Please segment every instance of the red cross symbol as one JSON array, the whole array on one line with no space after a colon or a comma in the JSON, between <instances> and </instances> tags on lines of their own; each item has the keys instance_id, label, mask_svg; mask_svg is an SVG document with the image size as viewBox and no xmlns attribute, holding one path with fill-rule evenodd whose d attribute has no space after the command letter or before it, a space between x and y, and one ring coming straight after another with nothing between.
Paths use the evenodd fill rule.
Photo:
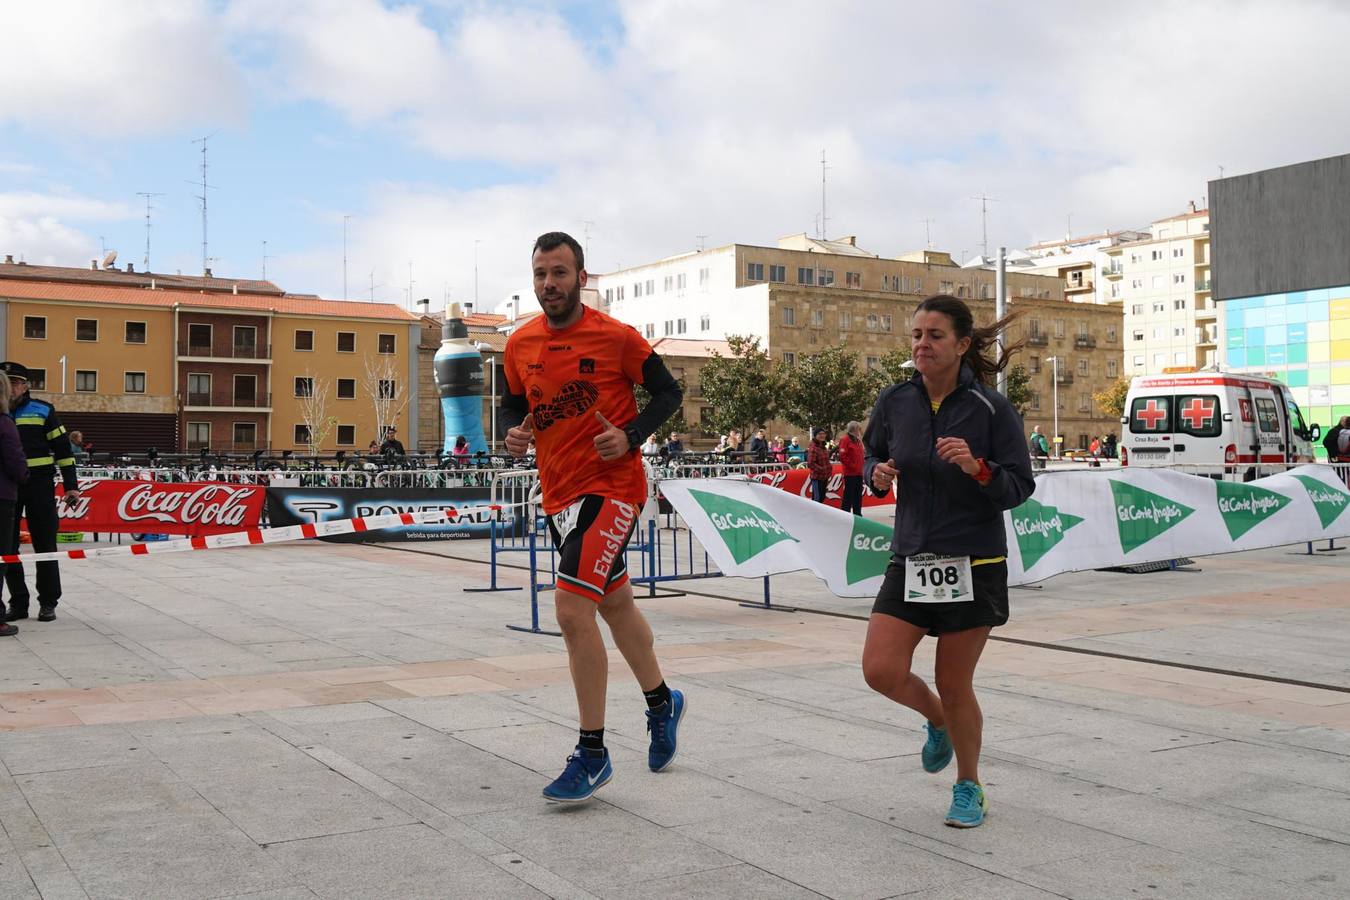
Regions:
<instances>
[{"instance_id":1,"label":"red cross symbol","mask_svg":"<svg viewBox=\"0 0 1350 900\"><path fill-rule=\"evenodd\" d=\"M1200 429L1214 417L1215 410L1212 401L1206 401L1197 397L1190 400L1180 413L1181 419L1192 429Z\"/></svg>"},{"instance_id":2,"label":"red cross symbol","mask_svg":"<svg viewBox=\"0 0 1350 900\"><path fill-rule=\"evenodd\" d=\"M1144 408L1137 410L1135 414L1137 418L1143 421L1148 430L1155 430L1160 422L1167 417L1167 411L1159 407L1156 400L1149 399Z\"/></svg>"}]
</instances>

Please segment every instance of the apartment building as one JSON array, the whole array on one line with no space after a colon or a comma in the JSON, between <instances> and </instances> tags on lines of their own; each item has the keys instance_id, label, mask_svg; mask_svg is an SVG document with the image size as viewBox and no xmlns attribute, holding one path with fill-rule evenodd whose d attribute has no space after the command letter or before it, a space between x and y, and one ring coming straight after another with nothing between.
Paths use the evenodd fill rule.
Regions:
<instances>
[{"instance_id":1,"label":"apartment building","mask_svg":"<svg viewBox=\"0 0 1350 900\"><path fill-rule=\"evenodd\" d=\"M34 393L56 404L69 428L82 429L97 451L142 452L150 446L163 451L305 450L309 442L300 405L317 380L332 382L324 418L333 425L322 446L326 450L363 448L377 436L371 392L407 393L415 383L416 317L392 305L328 300L286 293L270 283L100 270L34 267L8 262L0 265L0 338L6 357L31 367ZM405 414L398 421L410 438L416 423Z\"/></svg>"},{"instance_id":2,"label":"apartment building","mask_svg":"<svg viewBox=\"0 0 1350 900\"><path fill-rule=\"evenodd\" d=\"M1102 251L1107 259L1102 275L1109 283L1120 285L1111 297L1122 304L1125 333L1124 352L1125 374L1159 374L1169 369L1184 368L1206 369L1217 365L1218 313L1211 295L1209 211L1196 209L1193 202L1187 212L1155 221L1150 226L1148 239L1118 244Z\"/></svg>"}]
</instances>

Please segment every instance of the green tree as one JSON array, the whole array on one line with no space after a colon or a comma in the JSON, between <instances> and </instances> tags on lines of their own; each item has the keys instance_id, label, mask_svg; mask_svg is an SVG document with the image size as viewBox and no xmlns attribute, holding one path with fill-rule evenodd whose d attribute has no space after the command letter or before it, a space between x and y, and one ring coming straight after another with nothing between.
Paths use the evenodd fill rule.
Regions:
<instances>
[{"instance_id":1,"label":"green tree","mask_svg":"<svg viewBox=\"0 0 1350 900\"><path fill-rule=\"evenodd\" d=\"M910 347L904 346L890 350L879 360L879 370L886 380L886 384L892 384L909 380L914 371L912 367L907 368L903 365L913 360Z\"/></svg>"},{"instance_id":2,"label":"green tree","mask_svg":"<svg viewBox=\"0 0 1350 900\"><path fill-rule=\"evenodd\" d=\"M724 433L734 428L748 434L756 426L771 420L777 415L781 384L778 370L774 367L767 352L760 348L758 337L728 335L727 340L731 355L725 356L713 350L712 357L701 369L700 380L703 397L711 410L703 427L709 431Z\"/></svg>"},{"instance_id":3,"label":"green tree","mask_svg":"<svg viewBox=\"0 0 1350 900\"><path fill-rule=\"evenodd\" d=\"M787 421L804 430L822 427L828 430L832 439L841 432L849 421L862 421L868 416L886 376L880 371L865 372L859 368L856 354L841 345L828 347L792 366L780 365L780 377L783 383L779 413Z\"/></svg>"},{"instance_id":4,"label":"green tree","mask_svg":"<svg viewBox=\"0 0 1350 900\"><path fill-rule=\"evenodd\" d=\"M683 416L683 406L654 431L653 435L659 443L663 443L675 432L687 434L688 426ZM642 385L634 385L634 394L637 405L640 412L646 409L651 400L651 395ZM676 379L682 391L687 395L688 390L683 377Z\"/></svg>"},{"instance_id":5,"label":"green tree","mask_svg":"<svg viewBox=\"0 0 1350 900\"><path fill-rule=\"evenodd\" d=\"M1006 385L1008 398L1021 417L1025 418L1032 397L1032 391L1030 387L1030 377L1026 368L1020 365L1014 365L1007 372Z\"/></svg>"},{"instance_id":6,"label":"green tree","mask_svg":"<svg viewBox=\"0 0 1350 900\"><path fill-rule=\"evenodd\" d=\"M1117 419L1123 415L1125 401L1130 385L1131 379L1127 376L1121 376L1105 389L1093 394L1093 399L1099 411L1104 415Z\"/></svg>"}]
</instances>

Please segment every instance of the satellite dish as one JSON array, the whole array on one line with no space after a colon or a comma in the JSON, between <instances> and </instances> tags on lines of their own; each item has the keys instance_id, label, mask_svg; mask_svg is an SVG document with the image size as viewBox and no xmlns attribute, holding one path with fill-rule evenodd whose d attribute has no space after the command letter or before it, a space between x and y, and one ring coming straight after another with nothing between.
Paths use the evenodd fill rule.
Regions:
<instances>
[{"instance_id":1,"label":"satellite dish","mask_svg":"<svg viewBox=\"0 0 1350 900\"><path fill-rule=\"evenodd\" d=\"M102 268L107 269L111 267L117 258L117 250L109 250L103 259L102 264Z\"/></svg>"}]
</instances>

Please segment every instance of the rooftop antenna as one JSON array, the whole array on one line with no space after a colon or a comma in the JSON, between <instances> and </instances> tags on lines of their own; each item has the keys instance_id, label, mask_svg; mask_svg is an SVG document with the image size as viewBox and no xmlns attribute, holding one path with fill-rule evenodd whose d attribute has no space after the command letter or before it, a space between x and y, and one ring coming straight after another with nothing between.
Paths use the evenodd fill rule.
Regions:
<instances>
[{"instance_id":1,"label":"rooftop antenna","mask_svg":"<svg viewBox=\"0 0 1350 900\"><path fill-rule=\"evenodd\" d=\"M479 300L479 279L478 256L478 247L481 242L481 239L474 239L473 247L474 255L474 306L475 310L480 309Z\"/></svg>"},{"instance_id":2,"label":"rooftop antenna","mask_svg":"<svg viewBox=\"0 0 1350 900\"><path fill-rule=\"evenodd\" d=\"M1065 241L1068 242L1071 240L1072 230L1072 213L1067 213L1067 219Z\"/></svg>"},{"instance_id":3,"label":"rooftop antenna","mask_svg":"<svg viewBox=\"0 0 1350 900\"><path fill-rule=\"evenodd\" d=\"M697 234L696 238L698 242L698 251L702 253L705 249L706 238L709 236L706 234Z\"/></svg>"},{"instance_id":4,"label":"rooftop antenna","mask_svg":"<svg viewBox=\"0 0 1350 900\"><path fill-rule=\"evenodd\" d=\"M1224 167L1221 165L1218 166L1219 176L1221 180L1224 176Z\"/></svg>"},{"instance_id":5,"label":"rooftop antenna","mask_svg":"<svg viewBox=\"0 0 1350 900\"><path fill-rule=\"evenodd\" d=\"M934 222L934 220L925 218L923 222L925 226L926 248L929 250L933 250L933 243L931 237L931 226Z\"/></svg>"},{"instance_id":6,"label":"rooftop antenna","mask_svg":"<svg viewBox=\"0 0 1350 900\"><path fill-rule=\"evenodd\" d=\"M409 259L408 266L408 284L407 293L408 291L407 307L410 309L413 303L413 289L415 283L413 279L413 262Z\"/></svg>"},{"instance_id":7,"label":"rooftop antenna","mask_svg":"<svg viewBox=\"0 0 1350 900\"><path fill-rule=\"evenodd\" d=\"M583 220L583 254L586 258L590 256L589 243L589 235L590 229L596 222L589 220Z\"/></svg>"},{"instance_id":8,"label":"rooftop antenna","mask_svg":"<svg viewBox=\"0 0 1350 900\"><path fill-rule=\"evenodd\" d=\"M999 202L998 198L990 198L982 194L981 196L969 198L973 200L980 200L982 205L982 244L983 248L982 255L983 259L988 260L987 216L987 204L990 202Z\"/></svg>"},{"instance_id":9,"label":"rooftop antenna","mask_svg":"<svg viewBox=\"0 0 1350 900\"><path fill-rule=\"evenodd\" d=\"M349 214L344 214L343 221L343 300L348 299L348 281L347 277L348 261L348 244L347 240L348 222L353 216Z\"/></svg>"},{"instance_id":10,"label":"rooftop antenna","mask_svg":"<svg viewBox=\"0 0 1350 900\"><path fill-rule=\"evenodd\" d=\"M196 196L201 205L202 223L202 267L204 276L209 266L210 259L208 255L208 226L207 191L211 186L207 182L208 163L207 158L207 142L218 132L214 132L202 138L191 140L195 144L200 143L202 156L200 185L201 194Z\"/></svg>"},{"instance_id":11,"label":"rooftop antenna","mask_svg":"<svg viewBox=\"0 0 1350 900\"><path fill-rule=\"evenodd\" d=\"M826 187L827 173L828 167L826 157L826 151L822 148L821 155L821 207L818 236L822 240L826 240L828 218L826 214Z\"/></svg>"},{"instance_id":12,"label":"rooftop antenna","mask_svg":"<svg viewBox=\"0 0 1350 900\"><path fill-rule=\"evenodd\" d=\"M376 287L381 286L376 284L375 279L376 268L371 268L369 275L369 280L370 302L374 302L375 298L374 294Z\"/></svg>"},{"instance_id":13,"label":"rooftop antenna","mask_svg":"<svg viewBox=\"0 0 1350 900\"><path fill-rule=\"evenodd\" d=\"M264 282L267 279L266 268L267 261L269 257L267 253L267 241L263 240L261 243L262 247L262 271L261 278Z\"/></svg>"},{"instance_id":14,"label":"rooftop antenna","mask_svg":"<svg viewBox=\"0 0 1350 900\"><path fill-rule=\"evenodd\" d=\"M158 192L138 192L137 195L145 198L146 204L145 222L146 236L146 243L143 264L144 271L149 272L150 268L151 224L152 198L164 195Z\"/></svg>"}]
</instances>

